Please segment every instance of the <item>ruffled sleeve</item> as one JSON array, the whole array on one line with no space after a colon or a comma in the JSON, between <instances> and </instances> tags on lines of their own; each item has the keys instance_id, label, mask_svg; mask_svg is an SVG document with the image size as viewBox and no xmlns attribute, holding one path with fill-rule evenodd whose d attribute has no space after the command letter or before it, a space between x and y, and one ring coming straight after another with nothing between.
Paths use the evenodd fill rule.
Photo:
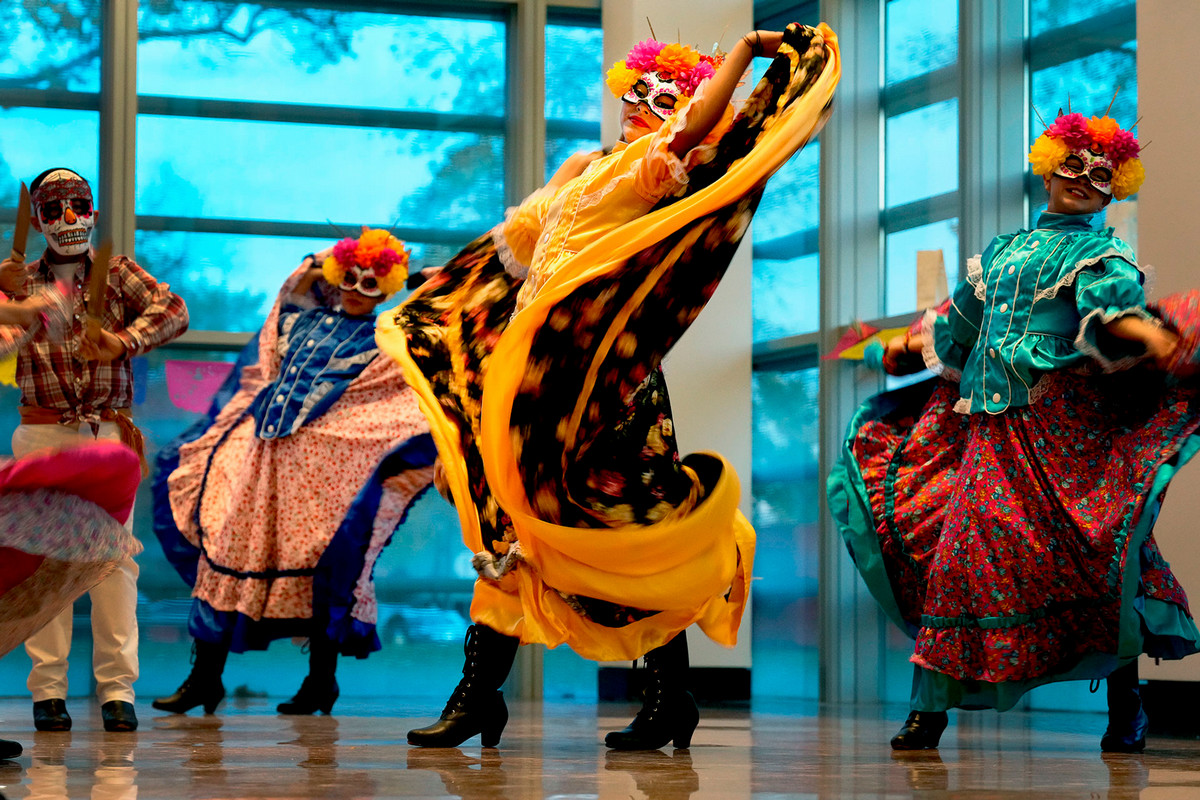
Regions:
<instances>
[{"instance_id":1,"label":"ruffled sleeve","mask_svg":"<svg viewBox=\"0 0 1200 800\"><path fill-rule=\"evenodd\" d=\"M949 380L958 380L979 335L982 316L983 301L976 290L978 278L971 280L972 273L969 269L968 278L957 287L944 314L938 314L932 311L927 313L922 324L922 332L925 342L922 353L927 368ZM983 258L990 258L990 250Z\"/></svg>"},{"instance_id":2,"label":"ruffled sleeve","mask_svg":"<svg viewBox=\"0 0 1200 800\"><path fill-rule=\"evenodd\" d=\"M667 196L681 193L688 183L688 173L695 167L712 159L715 154L715 146L721 135L733 122L733 106L727 106L722 118L700 144L688 151L682 158L674 154L669 148L676 135L686 127L690 111L696 107L706 92L709 82L705 81L700 84L691 100L654 134L649 137L649 146L637 167L634 177L634 190L644 199L653 204Z\"/></svg>"},{"instance_id":3,"label":"ruffled sleeve","mask_svg":"<svg viewBox=\"0 0 1200 800\"><path fill-rule=\"evenodd\" d=\"M495 228L492 233L498 254L508 273L516 278L523 279L527 276L538 241L545 226L548 213L558 193L553 190L544 187L531 194L518 206L509 210L504 221Z\"/></svg>"},{"instance_id":4,"label":"ruffled sleeve","mask_svg":"<svg viewBox=\"0 0 1200 800\"><path fill-rule=\"evenodd\" d=\"M1076 348L1097 361L1106 372L1130 367L1145 353L1141 343L1119 338L1108 333L1104 325L1121 317L1131 315L1150 320L1156 319L1147 309L1142 273L1136 265L1121 257L1109 257L1097 262L1079 273L1076 278L1076 304L1081 321L1076 341Z\"/></svg>"}]
</instances>

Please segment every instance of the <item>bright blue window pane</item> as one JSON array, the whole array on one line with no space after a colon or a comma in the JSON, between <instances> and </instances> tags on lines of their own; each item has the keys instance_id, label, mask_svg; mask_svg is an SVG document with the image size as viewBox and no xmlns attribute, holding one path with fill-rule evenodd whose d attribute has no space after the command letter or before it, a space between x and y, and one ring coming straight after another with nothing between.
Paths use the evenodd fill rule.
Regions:
<instances>
[{"instance_id":1,"label":"bright blue window pane","mask_svg":"<svg viewBox=\"0 0 1200 800\"><path fill-rule=\"evenodd\" d=\"M816 254L819 217L819 144L813 141L770 179L754 219L753 232L754 244L753 293L754 341L765 341L815 330L819 325L819 261Z\"/></svg>"},{"instance_id":2,"label":"bright blue window pane","mask_svg":"<svg viewBox=\"0 0 1200 800\"><path fill-rule=\"evenodd\" d=\"M147 116L139 116L137 210L139 214L319 222L329 219L354 224L429 226L485 230L500 218L503 208L503 145L499 137L424 131L396 131L296 124Z\"/></svg>"},{"instance_id":3,"label":"bright blue window pane","mask_svg":"<svg viewBox=\"0 0 1200 800\"><path fill-rule=\"evenodd\" d=\"M1107 50L1035 72L1032 77L1032 102L1046 124L1052 123L1060 107L1065 112L1069 102L1071 110L1082 113L1085 117L1102 116L1111 103L1112 107L1109 113L1122 127L1128 127L1137 120L1137 82L1136 41L1130 40L1121 50ZM1043 123L1033 114L1031 135L1035 138L1044 131Z\"/></svg>"},{"instance_id":4,"label":"bright blue window pane","mask_svg":"<svg viewBox=\"0 0 1200 800\"><path fill-rule=\"evenodd\" d=\"M811 142L770 178L760 204L754 217L754 237L756 252L771 248L774 243L791 234L816 228L820 219L819 172L819 143Z\"/></svg>"},{"instance_id":5,"label":"bright blue window pane","mask_svg":"<svg viewBox=\"0 0 1200 800\"><path fill-rule=\"evenodd\" d=\"M141 94L254 101L500 115L505 105L505 26L499 21L400 16L388 14L227 3L164 4L169 11L157 12L154 4L142 3L139 12L138 79Z\"/></svg>"},{"instance_id":6,"label":"bright blue window pane","mask_svg":"<svg viewBox=\"0 0 1200 800\"><path fill-rule=\"evenodd\" d=\"M954 191L957 187L958 163L958 102L956 97L946 101L936 103L887 119L885 128L886 148L885 197L888 208Z\"/></svg>"},{"instance_id":7,"label":"bright blue window pane","mask_svg":"<svg viewBox=\"0 0 1200 800\"><path fill-rule=\"evenodd\" d=\"M947 274L947 287L951 292L958 281L960 258L959 254L958 223L956 218L934 223L890 234L886 237L886 312L888 316L917 311L917 250L942 250Z\"/></svg>"},{"instance_id":8,"label":"bright blue window pane","mask_svg":"<svg viewBox=\"0 0 1200 800\"><path fill-rule=\"evenodd\" d=\"M567 25L546 25L545 86L544 111L547 122L547 136L545 145L544 178L548 180L567 157L575 152L600 149L601 98L604 91L602 57L602 29ZM594 133L588 137L554 135L555 123L586 123Z\"/></svg>"},{"instance_id":9,"label":"bright blue window pane","mask_svg":"<svg viewBox=\"0 0 1200 800\"><path fill-rule=\"evenodd\" d=\"M0 73L5 87L69 90L75 92L99 92L100 35L99 37L101 0L69 0L51 3L44 0L0 0L0 19L4 20L0 34Z\"/></svg>"},{"instance_id":10,"label":"bright blue window pane","mask_svg":"<svg viewBox=\"0 0 1200 800\"><path fill-rule=\"evenodd\" d=\"M99 116L97 112L43 108L22 108L0 109L0 207L15 209L19 196L19 185L22 180L28 185L41 171L61 165L75 170L89 180L95 195L99 195L98 164ZM37 258L45 248L44 238L31 229L27 245L27 262ZM12 225L7 223L0 227L0 251L7 255L11 247Z\"/></svg>"},{"instance_id":11,"label":"bright blue window pane","mask_svg":"<svg viewBox=\"0 0 1200 800\"><path fill-rule=\"evenodd\" d=\"M886 7L885 42L886 83L889 85L957 63L958 9L957 0L889 0Z\"/></svg>"},{"instance_id":12,"label":"bright blue window pane","mask_svg":"<svg viewBox=\"0 0 1200 800\"><path fill-rule=\"evenodd\" d=\"M1030 18L1031 34L1035 36L1115 10L1135 6L1135 0L1090 0L1083 2L1076 0L1030 0Z\"/></svg>"},{"instance_id":13,"label":"bright blue window pane","mask_svg":"<svg viewBox=\"0 0 1200 800\"><path fill-rule=\"evenodd\" d=\"M753 614L752 691L755 696L785 696L809 698L817 697L818 631L818 515L824 487L818 460L818 371L817 367L788 371L754 371L753 376L753 515L757 538Z\"/></svg>"},{"instance_id":14,"label":"bright blue window pane","mask_svg":"<svg viewBox=\"0 0 1200 800\"><path fill-rule=\"evenodd\" d=\"M608 65L602 64L603 33L600 28L563 25L547 25L545 31L545 115L548 120L585 120L599 123L601 116L601 96L605 92L604 75Z\"/></svg>"},{"instance_id":15,"label":"bright blue window pane","mask_svg":"<svg viewBox=\"0 0 1200 800\"><path fill-rule=\"evenodd\" d=\"M755 259L753 266L752 291L753 336L756 343L813 331L819 327L819 257L814 253L789 260Z\"/></svg>"}]
</instances>

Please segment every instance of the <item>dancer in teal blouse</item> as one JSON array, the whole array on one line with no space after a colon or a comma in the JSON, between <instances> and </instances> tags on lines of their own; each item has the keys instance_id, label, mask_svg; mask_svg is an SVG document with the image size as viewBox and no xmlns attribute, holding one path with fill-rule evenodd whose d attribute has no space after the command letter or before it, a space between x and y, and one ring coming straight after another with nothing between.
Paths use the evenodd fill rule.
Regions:
<instances>
[{"instance_id":1,"label":"dancer in teal blouse","mask_svg":"<svg viewBox=\"0 0 1200 800\"><path fill-rule=\"evenodd\" d=\"M1154 543L1150 530L1169 479L1200 445L1196 384L1174 378L1194 368L1195 302L1165 325L1146 303L1143 272L1131 248L1099 224L1103 207L1136 191L1143 178L1136 139L1110 119L1070 114L1059 117L1034 145L1029 158L1045 183L1050 202L1034 228L999 237L973 262L943 313L930 312L882 352L882 363L893 373L928 368L941 378L874 397L859 410L827 488L831 509L866 583L891 617L916 640L912 713L891 744L896 749L936 748L952 707L1010 709L1027 689L1053 681L1108 677L1109 727L1100 743L1104 750L1141 751L1148 723L1138 695L1136 660L1141 653L1176 659L1200 650L1200 637L1182 590Z\"/></svg>"}]
</instances>

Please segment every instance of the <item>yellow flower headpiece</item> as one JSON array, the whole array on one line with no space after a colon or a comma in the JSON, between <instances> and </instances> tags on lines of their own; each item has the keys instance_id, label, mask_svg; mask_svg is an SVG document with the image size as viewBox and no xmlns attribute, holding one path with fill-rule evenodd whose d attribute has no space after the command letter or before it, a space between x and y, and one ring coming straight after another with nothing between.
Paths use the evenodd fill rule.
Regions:
<instances>
[{"instance_id":1,"label":"yellow flower headpiece","mask_svg":"<svg viewBox=\"0 0 1200 800\"><path fill-rule=\"evenodd\" d=\"M385 295L393 294L404 287L408 276L409 253L405 248L405 244L386 230L363 227L363 233L357 240L348 238L339 241L333 248L333 254L326 259L322 266L323 276L334 286L341 286L350 267L355 265L362 270L373 272L380 292Z\"/></svg>"},{"instance_id":2,"label":"yellow flower headpiece","mask_svg":"<svg viewBox=\"0 0 1200 800\"><path fill-rule=\"evenodd\" d=\"M722 59L705 55L686 45L675 43L663 43L653 39L647 39L635 45L623 60L615 62L606 75L606 83L614 95L619 98L623 97L647 71L652 71L675 84L680 93L680 99L690 98L703 80L713 75Z\"/></svg>"},{"instance_id":3,"label":"yellow flower headpiece","mask_svg":"<svg viewBox=\"0 0 1200 800\"><path fill-rule=\"evenodd\" d=\"M1032 145L1029 155L1029 160L1035 175L1049 175L1059 171L1070 155L1086 150L1106 156L1113 164L1111 190L1113 198L1121 200L1138 191L1145 177L1144 169L1139 159L1140 147L1132 132L1121 129L1117 122L1108 116L1085 118L1081 113L1069 113L1058 117Z\"/></svg>"}]
</instances>

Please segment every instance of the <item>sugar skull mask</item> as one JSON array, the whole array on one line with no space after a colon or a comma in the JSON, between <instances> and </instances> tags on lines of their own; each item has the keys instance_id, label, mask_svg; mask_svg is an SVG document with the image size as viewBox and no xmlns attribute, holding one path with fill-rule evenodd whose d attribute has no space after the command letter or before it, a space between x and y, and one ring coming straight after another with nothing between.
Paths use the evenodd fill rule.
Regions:
<instances>
[{"instance_id":1,"label":"sugar skull mask","mask_svg":"<svg viewBox=\"0 0 1200 800\"><path fill-rule=\"evenodd\" d=\"M623 102L632 104L645 103L654 115L665 121L676 109L680 92L674 81L663 79L657 72L647 71L641 75L633 85L622 97Z\"/></svg>"},{"instance_id":2,"label":"sugar skull mask","mask_svg":"<svg viewBox=\"0 0 1200 800\"><path fill-rule=\"evenodd\" d=\"M1055 174L1067 178L1072 179L1084 176L1101 194L1112 195L1111 185L1114 173L1114 164L1103 152L1090 149L1085 147L1071 152L1066 158L1061 166L1055 170Z\"/></svg>"},{"instance_id":3,"label":"sugar skull mask","mask_svg":"<svg viewBox=\"0 0 1200 800\"><path fill-rule=\"evenodd\" d=\"M96 218L90 185L78 175L68 170L57 170L48 175L31 194L32 212L36 216L49 247L60 256L75 257L85 254L89 251Z\"/></svg>"}]
</instances>

